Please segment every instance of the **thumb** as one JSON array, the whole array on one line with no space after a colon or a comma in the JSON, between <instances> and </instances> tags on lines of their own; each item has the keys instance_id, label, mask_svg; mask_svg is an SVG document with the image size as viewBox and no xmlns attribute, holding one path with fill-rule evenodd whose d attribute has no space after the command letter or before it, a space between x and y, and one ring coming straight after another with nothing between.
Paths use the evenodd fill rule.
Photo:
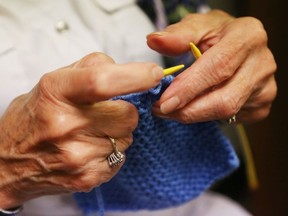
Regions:
<instances>
[{"instance_id":1,"label":"thumb","mask_svg":"<svg viewBox=\"0 0 288 216\"><path fill-rule=\"evenodd\" d=\"M43 76L40 82L41 89L53 96L60 101L76 103L77 104L89 104L109 99L116 96L147 90L152 87L157 85L164 76L163 69L154 63L145 62L141 63L141 62L121 64L117 64L108 56L102 53L95 53L87 56L75 63L67 67L56 70Z\"/></svg>"}]
</instances>

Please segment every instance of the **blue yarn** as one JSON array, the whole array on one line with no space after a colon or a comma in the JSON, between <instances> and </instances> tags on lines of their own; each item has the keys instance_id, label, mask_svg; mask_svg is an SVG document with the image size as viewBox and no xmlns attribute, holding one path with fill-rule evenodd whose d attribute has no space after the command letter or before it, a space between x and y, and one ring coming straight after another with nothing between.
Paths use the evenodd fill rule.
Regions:
<instances>
[{"instance_id":1,"label":"blue yarn","mask_svg":"<svg viewBox=\"0 0 288 216\"><path fill-rule=\"evenodd\" d=\"M103 197L101 192L101 188L99 187L94 189L95 191L98 203L99 212L100 216L104 216L105 212L104 205Z\"/></svg>"},{"instance_id":2,"label":"blue yarn","mask_svg":"<svg viewBox=\"0 0 288 216\"><path fill-rule=\"evenodd\" d=\"M195 198L210 187L215 181L220 179L227 175L239 166L239 161L230 143L220 130L216 122L209 122L190 124L183 124L170 120L158 118L151 113L151 106L157 100L173 79L171 75L163 79L160 85L148 91L114 98L131 102L138 108L139 114L139 124L133 135L135 140L132 145L126 152L126 161L118 174L109 182L101 185L101 190L106 210L133 210L148 209L152 210L170 207L179 205ZM90 193L76 193L74 197L78 204L84 213L99 211L99 207L97 204L97 189L93 189Z\"/></svg>"}]
</instances>

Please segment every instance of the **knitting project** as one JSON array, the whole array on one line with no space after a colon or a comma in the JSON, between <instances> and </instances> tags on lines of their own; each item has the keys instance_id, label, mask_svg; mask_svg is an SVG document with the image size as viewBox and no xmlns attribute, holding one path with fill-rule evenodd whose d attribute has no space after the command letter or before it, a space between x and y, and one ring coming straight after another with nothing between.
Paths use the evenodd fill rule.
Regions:
<instances>
[{"instance_id":1,"label":"knitting project","mask_svg":"<svg viewBox=\"0 0 288 216\"><path fill-rule=\"evenodd\" d=\"M116 176L109 182L104 184L88 193L75 193L74 196L79 206L85 214L101 210L104 206L106 210L124 210L158 209L170 207L178 205L193 199L209 188L215 181L227 175L239 166L239 161L231 145L227 139L222 133L218 127L217 122L209 122L189 124L182 124L175 121L159 118L152 114L151 109L154 102L159 99L162 93L174 79L171 75L163 79L160 85L148 91L114 98L124 100L133 103L137 108L139 112L139 123L137 128L133 134L134 138L134 142L126 152L126 162Z\"/></svg>"}]
</instances>

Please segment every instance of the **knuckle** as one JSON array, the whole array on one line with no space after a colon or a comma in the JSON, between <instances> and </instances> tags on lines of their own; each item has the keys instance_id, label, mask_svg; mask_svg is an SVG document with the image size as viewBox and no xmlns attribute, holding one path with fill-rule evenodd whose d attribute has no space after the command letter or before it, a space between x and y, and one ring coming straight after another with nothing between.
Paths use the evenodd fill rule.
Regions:
<instances>
[{"instance_id":1,"label":"knuckle","mask_svg":"<svg viewBox=\"0 0 288 216\"><path fill-rule=\"evenodd\" d=\"M261 109L261 111L259 111L258 116L258 120L261 120L267 118L270 113L271 109L271 105L267 106Z\"/></svg>"},{"instance_id":2,"label":"knuckle","mask_svg":"<svg viewBox=\"0 0 288 216\"><path fill-rule=\"evenodd\" d=\"M96 180L95 179L99 179L99 175L98 177L93 180L92 179L90 176L83 175L80 177L75 179L72 183L72 185L73 191L82 192L87 192L91 191L94 187L100 185L100 184L101 183Z\"/></svg>"},{"instance_id":3,"label":"knuckle","mask_svg":"<svg viewBox=\"0 0 288 216\"><path fill-rule=\"evenodd\" d=\"M41 77L39 81L38 86L40 90L48 88L47 87L48 83L50 83L50 79L51 79L50 73L46 73L48 74L45 74Z\"/></svg>"},{"instance_id":4,"label":"knuckle","mask_svg":"<svg viewBox=\"0 0 288 216\"><path fill-rule=\"evenodd\" d=\"M129 121L126 127L127 127L127 131L130 132L134 131L137 126L138 122L138 114L137 110L134 105L133 105L129 103L126 107L127 112L126 112L129 117Z\"/></svg>"},{"instance_id":5,"label":"knuckle","mask_svg":"<svg viewBox=\"0 0 288 216\"><path fill-rule=\"evenodd\" d=\"M117 140L119 141L118 144L119 149L122 153L124 151L132 145L133 141L133 135L131 132L130 134L125 136L125 137Z\"/></svg>"},{"instance_id":6,"label":"knuckle","mask_svg":"<svg viewBox=\"0 0 288 216\"><path fill-rule=\"evenodd\" d=\"M229 78L233 75L234 71L233 62L232 64L231 57L226 53L220 53L214 57L211 61L209 68L210 71L209 74L215 83L218 83L225 80Z\"/></svg>"},{"instance_id":7,"label":"knuckle","mask_svg":"<svg viewBox=\"0 0 288 216\"><path fill-rule=\"evenodd\" d=\"M119 121L123 122L123 127L127 132L131 132L134 131L138 124L138 118L139 120L138 112L135 106L132 104L122 100L118 100L117 103L118 116L117 117Z\"/></svg>"},{"instance_id":8,"label":"knuckle","mask_svg":"<svg viewBox=\"0 0 288 216\"><path fill-rule=\"evenodd\" d=\"M56 88L53 88L53 76L51 74L53 73L46 73L48 74L44 74L40 79L37 85L37 93L36 93L39 98L45 98L49 101L53 100L52 92L55 92L50 90Z\"/></svg>"},{"instance_id":9,"label":"knuckle","mask_svg":"<svg viewBox=\"0 0 288 216\"><path fill-rule=\"evenodd\" d=\"M268 41L268 36L265 30L263 29L265 28L260 28L262 29L257 29L257 31L255 31L253 36L255 37L252 40L255 42L259 42L257 43L261 45L264 44L266 45Z\"/></svg>"},{"instance_id":10,"label":"knuckle","mask_svg":"<svg viewBox=\"0 0 288 216\"><path fill-rule=\"evenodd\" d=\"M182 111L179 112L179 121L184 124L188 124L192 122L193 116L187 111L182 110Z\"/></svg>"},{"instance_id":11,"label":"knuckle","mask_svg":"<svg viewBox=\"0 0 288 216\"><path fill-rule=\"evenodd\" d=\"M109 88L109 84L108 79L109 81L108 73L99 73L98 71L102 70L101 69L101 67L98 67L97 70L91 70L90 74L89 72L88 75L88 85L91 86L91 94L98 98L106 98Z\"/></svg>"},{"instance_id":12,"label":"knuckle","mask_svg":"<svg viewBox=\"0 0 288 216\"><path fill-rule=\"evenodd\" d=\"M249 31L249 33L252 37L251 38L251 42L261 44L265 43L265 45L268 41L268 39L267 32L266 32L262 23L260 20L254 17L243 17L245 18L240 18L243 22L243 23L246 27L246 28L250 27L249 28L253 29L253 31Z\"/></svg>"},{"instance_id":13,"label":"knuckle","mask_svg":"<svg viewBox=\"0 0 288 216\"><path fill-rule=\"evenodd\" d=\"M256 109L249 109L245 111L248 112L248 115L246 115L250 117L246 117L246 121L249 122L256 122L264 119L267 118L270 113L271 108L271 104L267 105L267 106Z\"/></svg>"},{"instance_id":14,"label":"knuckle","mask_svg":"<svg viewBox=\"0 0 288 216\"><path fill-rule=\"evenodd\" d=\"M51 79L49 74L45 74L40 80L37 86L36 95L37 98L36 103L29 104L29 108L35 119L38 123L38 129L46 132L41 134L41 136L47 136L45 138L49 137L50 138L56 138L62 136L73 128L73 124L71 124L70 114L67 110L66 105L54 95L53 94L51 83L54 83ZM60 112L61 108L62 110L66 109L66 112Z\"/></svg>"},{"instance_id":15,"label":"knuckle","mask_svg":"<svg viewBox=\"0 0 288 216\"><path fill-rule=\"evenodd\" d=\"M112 173L107 171L107 172L102 173L100 177L100 182L102 183L109 182L113 176L113 174ZM121 167L123 163L121 164L119 164L119 169Z\"/></svg>"},{"instance_id":16,"label":"knuckle","mask_svg":"<svg viewBox=\"0 0 288 216\"><path fill-rule=\"evenodd\" d=\"M94 62L101 56L100 53L96 52L92 52L94 53L91 53L87 55L82 59L81 60L81 64L86 65L93 65L93 61Z\"/></svg>"},{"instance_id":17,"label":"knuckle","mask_svg":"<svg viewBox=\"0 0 288 216\"><path fill-rule=\"evenodd\" d=\"M93 52L82 58L76 65L76 67L83 68L88 67L99 64L99 63L104 62L114 62L112 58L111 58L105 54L100 52Z\"/></svg>"},{"instance_id":18,"label":"knuckle","mask_svg":"<svg viewBox=\"0 0 288 216\"><path fill-rule=\"evenodd\" d=\"M274 101L277 95L278 89L275 79L273 79L272 83L270 88L271 88L270 98L269 96L268 98L269 102L273 103L271 102Z\"/></svg>"},{"instance_id":19,"label":"knuckle","mask_svg":"<svg viewBox=\"0 0 288 216\"><path fill-rule=\"evenodd\" d=\"M218 9L214 9L210 11L212 12L210 13L217 14L220 16L224 16L229 17L231 16L222 10Z\"/></svg>"},{"instance_id":20,"label":"knuckle","mask_svg":"<svg viewBox=\"0 0 288 216\"><path fill-rule=\"evenodd\" d=\"M88 65L92 65L94 64L90 64L96 61L98 59L105 56L103 55L105 54L98 52L93 52L89 54L84 57L81 61L81 62L88 63Z\"/></svg>"},{"instance_id":21,"label":"knuckle","mask_svg":"<svg viewBox=\"0 0 288 216\"><path fill-rule=\"evenodd\" d=\"M277 68L277 64L272 53L268 48L267 51L267 56L266 54L268 64L265 65L268 66L267 69L269 73L269 74L273 75L276 72Z\"/></svg>"},{"instance_id":22,"label":"knuckle","mask_svg":"<svg viewBox=\"0 0 288 216\"><path fill-rule=\"evenodd\" d=\"M182 20L183 21L189 21L190 22L192 20L196 19L198 15L199 14L192 13L188 13L190 14L185 15Z\"/></svg>"},{"instance_id":23,"label":"knuckle","mask_svg":"<svg viewBox=\"0 0 288 216\"><path fill-rule=\"evenodd\" d=\"M220 118L228 118L234 115L238 112L240 108L239 103L234 97L230 96L225 96L220 99L218 104L216 108L216 116L218 116Z\"/></svg>"},{"instance_id":24,"label":"knuckle","mask_svg":"<svg viewBox=\"0 0 288 216\"><path fill-rule=\"evenodd\" d=\"M126 142L128 147L132 145L133 141L133 134L131 133L125 140L125 144Z\"/></svg>"},{"instance_id":25,"label":"knuckle","mask_svg":"<svg viewBox=\"0 0 288 216\"><path fill-rule=\"evenodd\" d=\"M87 169L85 173L84 173L80 176L74 181L72 183L72 187L75 191L84 192L88 192L92 190L93 188L98 186L102 184L111 180L111 179L116 173L112 171L112 169L102 172L97 171L94 169ZM121 163L119 166L120 169L121 165Z\"/></svg>"},{"instance_id":26,"label":"knuckle","mask_svg":"<svg viewBox=\"0 0 288 216\"><path fill-rule=\"evenodd\" d=\"M62 163L66 165L64 166L70 170L75 173L80 172L83 167L85 166L86 162L85 157L83 157L83 155L77 152L68 150L64 150L66 151L63 153L62 152L61 159Z\"/></svg>"},{"instance_id":27,"label":"knuckle","mask_svg":"<svg viewBox=\"0 0 288 216\"><path fill-rule=\"evenodd\" d=\"M53 114L47 115L49 118L46 117L46 123L45 121L46 129L46 130L51 132L51 134L49 132L46 134L50 134L51 137L49 138L57 138L63 136L68 133L71 129L72 125L68 126L70 121L68 120L68 116L64 115L60 115L56 113L51 113ZM57 130L54 129L57 128Z\"/></svg>"},{"instance_id":28,"label":"knuckle","mask_svg":"<svg viewBox=\"0 0 288 216\"><path fill-rule=\"evenodd\" d=\"M277 95L277 86L275 82L274 82L269 86L269 90L267 89L263 90L263 91L262 95L259 95L259 99L261 104L263 105L261 106L265 106L269 104L273 104L272 103L275 99Z\"/></svg>"},{"instance_id":29,"label":"knuckle","mask_svg":"<svg viewBox=\"0 0 288 216\"><path fill-rule=\"evenodd\" d=\"M277 65L274 59L274 57L270 65L271 66L271 70L270 70L273 75L277 70ZM272 54L271 53L271 55L272 55Z\"/></svg>"}]
</instances>

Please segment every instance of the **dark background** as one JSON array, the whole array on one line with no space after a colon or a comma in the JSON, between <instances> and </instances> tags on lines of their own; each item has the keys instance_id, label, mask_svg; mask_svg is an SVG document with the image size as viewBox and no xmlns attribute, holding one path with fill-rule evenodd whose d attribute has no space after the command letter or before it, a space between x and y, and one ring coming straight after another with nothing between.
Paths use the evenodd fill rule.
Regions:
<instances>
[{"instance_id":1,"label":"dark background","mask_svg":"<svg viewBox=\"0 0 288 216\"><path fill-rule=\"evenodd\" d=\"M245 126L252 148L259 180L260 180L260 188L254 191L248 190L242 202L255 216L288 216L288 76L287 72L288 66L288 11L287 1L283 0L210 0L211 4L213 8L219 8L227 11L237 16L252 16L261 20L268 34L269 40L268 44L273 53L277 63L278 67L276 74L276 78L278 85L278 95L273 105L270 116L261 122ZM238 191L239 195L243 195L243 191Z\"/></svg>"}]
</instances>

